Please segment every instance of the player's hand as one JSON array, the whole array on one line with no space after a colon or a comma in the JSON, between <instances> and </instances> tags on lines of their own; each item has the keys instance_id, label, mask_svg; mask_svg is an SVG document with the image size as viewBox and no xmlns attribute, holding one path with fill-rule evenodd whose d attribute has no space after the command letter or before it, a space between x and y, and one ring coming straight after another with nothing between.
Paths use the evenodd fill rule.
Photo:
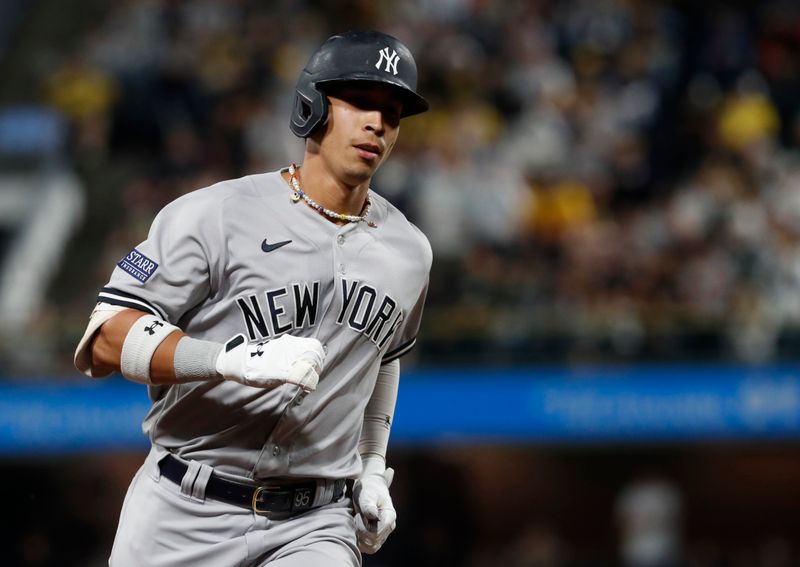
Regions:
<instances>
[{"instance_id":1,"label":"player's hand","mask_svg":"<svg viewBox=\"0 0 800 567\"><path fill-rule=\"evenodd\" d=\"M238 334L227 341L217 359L216 364L217 373L224 378L250 386L262 388L273 388L285 383L296 384L306 392L311 392L317 387L319 375L322 371L325 355L322 344L316 338L306 338L284 335L276 339L249 344L243 334Z\"/></svg>"},{"instance_id":2,"label":"player's hand","mask_svg":"<svg viewBox=\"0 0 800 567\"><path fill-rule=\"evenodd\" d=\"M389 492L389 488L393 479L394 473L393 468L387 468L383 474L370 474L357 480L354 486L353 498L357 514L355 518L358 548L362 553L373 554L377 552L395 528L396 524L396 512Z\"/></svg>"}]
</instances>

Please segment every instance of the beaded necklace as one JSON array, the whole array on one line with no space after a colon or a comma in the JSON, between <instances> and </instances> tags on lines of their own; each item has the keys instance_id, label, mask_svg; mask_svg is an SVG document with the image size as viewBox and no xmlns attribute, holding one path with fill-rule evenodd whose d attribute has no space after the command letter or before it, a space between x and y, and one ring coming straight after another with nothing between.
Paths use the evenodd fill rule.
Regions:
<instances>
[{"instance_id":1,"label":"beaded necklace","mask_svg":"<svg viewBox=\"0 0 800 567\"><path fill-rule=\"evenodd\" d=\"M367 195L366 203L363 214L359 216L340 213L335 212L320 205L316 202L301 189L297 174L297 168L294 162L289 167L288 171L290 175L290 182L292 189L291 200L296 203L301 199L305 201L307 205L326 216L337 221L352 222L366 222L366 218L369 213L371 205L371 201Z\"/></svg>"}]
</instances>

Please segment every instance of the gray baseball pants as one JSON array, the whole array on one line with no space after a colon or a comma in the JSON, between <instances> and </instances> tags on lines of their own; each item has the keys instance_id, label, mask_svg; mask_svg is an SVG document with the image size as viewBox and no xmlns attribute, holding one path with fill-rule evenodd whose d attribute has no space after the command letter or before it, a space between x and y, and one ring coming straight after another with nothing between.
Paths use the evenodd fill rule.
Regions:
<instances>
[{"instance_id":1,"label":"gray baseball pants","mask_svg":"<svg viewBox=\"0 0 800 567\"><path fill-rule=\"evenodd\" d=\"M187 471L186 476L192 475L192 479L180 486L161 476L158 464L159 454L153 449L132 481L123 505L109 565L113 567L159 567L192 566L237 567L252 566L287 567L361 567L361 556L357 546L350 498L311 510L288 519L274 520L255 514L252 510L203 497L208 474L197 474L197 468Z\"/></svg>"}]
</instances>

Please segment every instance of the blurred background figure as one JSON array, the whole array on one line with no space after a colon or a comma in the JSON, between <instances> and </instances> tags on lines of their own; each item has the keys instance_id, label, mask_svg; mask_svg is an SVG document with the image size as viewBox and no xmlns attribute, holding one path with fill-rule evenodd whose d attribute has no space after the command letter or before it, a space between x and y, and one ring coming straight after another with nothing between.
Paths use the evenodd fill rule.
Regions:
<instances>
[{"instance_id":1,"label":"blurred background figure","mask_svg":"<svg viewBox=\"0 0 800 567\"><path fill-rule=\"evenodd\" d=\"M616 501L616 515L620 528L620 555L624 567L676 567L686 564L681 560L684 556L682 543L683 521L682 501L678 488L672 483L664 479L639 477L623 488Z\"/></svg>"}]
</instances>

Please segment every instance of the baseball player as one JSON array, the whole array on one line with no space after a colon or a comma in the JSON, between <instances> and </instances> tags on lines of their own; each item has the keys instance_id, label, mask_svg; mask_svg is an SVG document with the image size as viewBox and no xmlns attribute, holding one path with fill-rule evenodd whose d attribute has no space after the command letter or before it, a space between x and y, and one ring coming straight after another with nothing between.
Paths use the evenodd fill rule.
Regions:
<instances>
[{"instance_id":1,"label":"baseball player","mask_svg":"<svg viewBox=\"0 0 800 567\"><path fill-rule=\"evenodd\" d=\"M377 32L349 32L329 38L311 58L298 79L290 128L306 141L302 165L227 181L192 192L167 205L155 218L147 238L120 260L99 296L85 335L76 349L75 366L94 378L118 371L129 380L146 384L153 404L142 426L153 447L131 484L122 509L109 564L158 566L195 565L345 566L361 564L361 552L375 553L394 528L396 516L389 491L393 473L384 463L399 379L399 358L413 347L423 308L432 256L427 239L391 204L368 188L372 176L394 147L401 118L426 111L429 105L416 91L417 73L412 54L396 38Z\"/></svg>"}]
</instances>

